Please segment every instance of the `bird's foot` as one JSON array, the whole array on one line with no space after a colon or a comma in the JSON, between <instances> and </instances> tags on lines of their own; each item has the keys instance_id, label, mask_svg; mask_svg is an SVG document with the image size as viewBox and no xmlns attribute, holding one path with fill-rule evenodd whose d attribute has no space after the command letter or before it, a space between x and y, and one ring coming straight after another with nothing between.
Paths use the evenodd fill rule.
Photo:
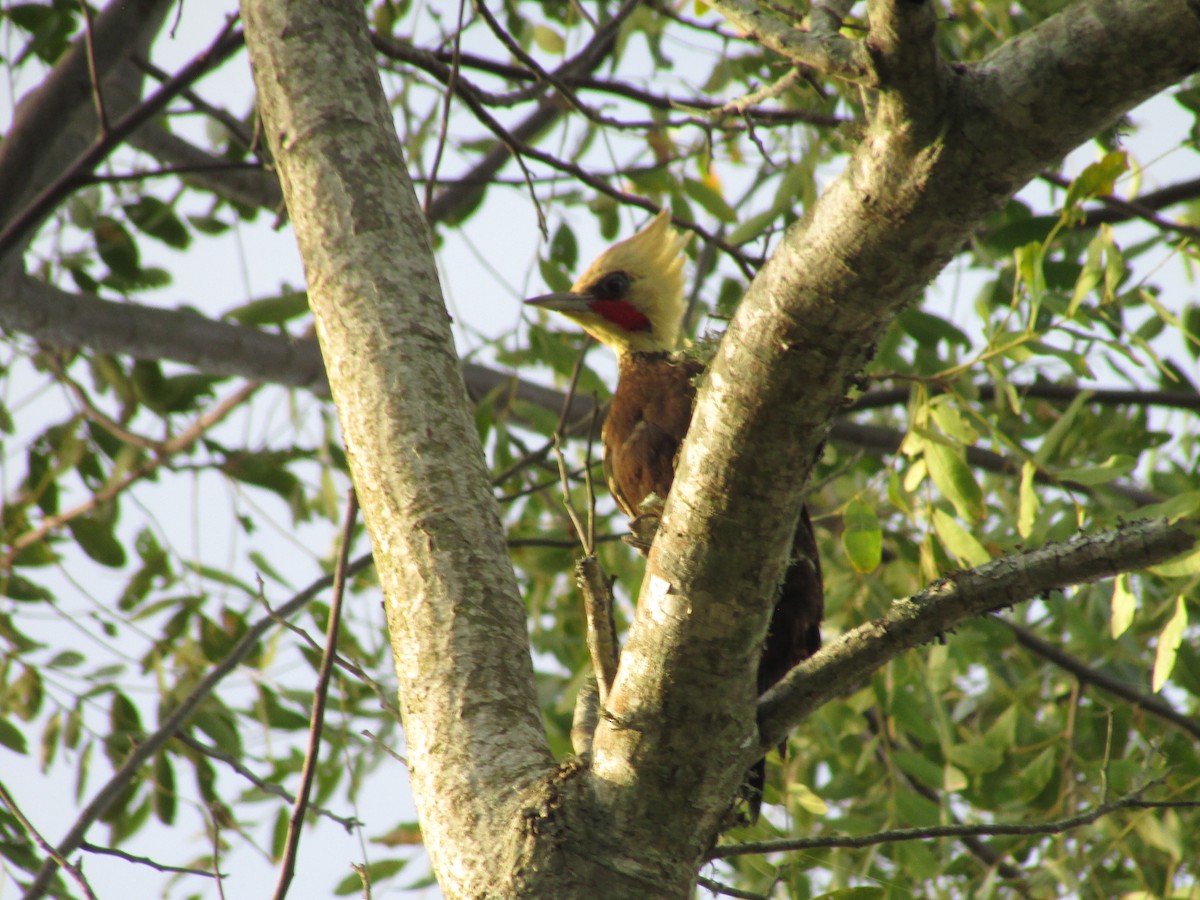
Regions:
<instances>
[{"instance_id":1,"label":"bird's foot","mask_svg":"<svg viewBox=\"0 0 1200 900\"><path fill-rule=\"evenodd\" d=\"M629 522L630 533L622 537L623 542L644 554L648 553L660 523L660 514L646 512L639 514Z\"/></svg>"}]
</instances>

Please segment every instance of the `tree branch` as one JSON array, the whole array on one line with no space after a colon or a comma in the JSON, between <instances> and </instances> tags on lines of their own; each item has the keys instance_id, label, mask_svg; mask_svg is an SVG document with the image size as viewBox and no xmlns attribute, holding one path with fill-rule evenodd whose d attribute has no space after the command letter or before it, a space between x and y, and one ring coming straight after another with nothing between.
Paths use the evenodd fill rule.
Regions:
<instances>
[{"instance_id":1,"label":"tree branch","mask_svg":"<svg viewBox=\"0 0 1200 900\"><path fill-rule=\"evenodd\" d=\"M882 618L855 628L798 666L759 701L760 755L778 744L800 720L831 699L856 689L869 675L905 651L935 639L965 621L1028 600L1047 591L1096 580L1159 563L1194 547L1197 538L1187 525L1156 519L1133 523L1091 536L1001 558L974 569L956 572L910 598L894 601L891 610Z\"/></svg>"},{"instance_id":2,"label":"tree branch","mask_svg":"<svg viewBox=\"0 0 1200 900\"><path fill-rule=\"evenodd\" d=\"M1058 834L1091 824L1103 817L1123 810L1166 807L1187 808L1195 806L1194 802L1185 801L1161 803L1142 800L1143 793L1155 785L1150 784L1126 797L1104 803L1078 815L1047 822L936 826L899 829L858 836L835 835L810 838L784 839L742 843L717 848L712 855L713 859L728 858L741 855L835 848L863 848L886 843L944 838L1015 836L1040 836Z\"/></svg>"},{"instance_id":3,"label":"tree branch","mask_svg":"<svg viewBox=\"0 0 1200 900\"><path fill-rule=\"evenodd\" d=\"M347 448L350 468L376 557L398 677L413 788L427 848L447 894L474 895L495 876L498 857L507 852L522 820L522 797L555 771L537 700L525 616L467 398L436 273L427 225L417 202L375 66L361 4L353 0L244 0L243 15L262 115L306 271L310 302Z\"/></svg>"},{"instance_id":4,"label":"tree branch","mask_svg":"<svg viewBox=\"0 0 1200 900\"><path fill-rule=\"evenodd\" d=\"M709 4L746 36L787 58L810 67L821 73L866 86L873 86L874 74L862 42L852 41L835 33L798 31L791 23L784 21L768 10L767 5L750 0L714 0Z\"/></svg>"},{"instance_id":5,"label":"tree branch","mask_svg":"<svg viewBox=\"0 0 1200 900\"><path fill-rule=\"evenodd\" d=\"M108 808L127 788L136 774L188 721L193 713L223 679L237 668L248 655L254 651L262 637L275 625L276 617L290 618L322 591L331 586L333 579L332 575L322 577L291 598L273 613L256 621L227 653L185 696L156 730L140 739L131 753L85 807L67 834L56 846L60 855L65 858L79 848L87 831ZM47 859L23 895L23 900L37 900L44 895L58 866L57 860ZM348 577L364 570L371 564L373 558L368 554L356 559L348 568Z\"/></svg>"},{"instance_id":6,"label":"tree branch","mask_svg":"<svg viewBox=\"0 0 1200 900\"><path fill-rule=\"evenodd\" d=\"M0 234L0 260L19 243L64 199L74 190L80 176L88 173L131 133L159 112L182 90L224 59L241 45L241 34L229 34L233 24L233 19L210 46L149 97L123 117L53 181L35 196L26 207L5 223Z\"/></svg>"},{"instance_id":7,"label":"tree branch","mask_svg":"<svg viewBox=\"0 0 1200 900\"><path fill-rule=\"evenodd\" d=\"M98 127L93 101L87 41L81 36L57 62L48 78L19 102L12 124L0 146L0 223L7 224L28 199L61 174L62 170L92 142ZM155 34L170 4L169 0L131 0L127 2L110 2L97 18L91 31L94 69L103 86L110 114L125 111L135 100L124 83L114 92L114 84L136 73L128 59Z\"/></svg>"}]
</instances>

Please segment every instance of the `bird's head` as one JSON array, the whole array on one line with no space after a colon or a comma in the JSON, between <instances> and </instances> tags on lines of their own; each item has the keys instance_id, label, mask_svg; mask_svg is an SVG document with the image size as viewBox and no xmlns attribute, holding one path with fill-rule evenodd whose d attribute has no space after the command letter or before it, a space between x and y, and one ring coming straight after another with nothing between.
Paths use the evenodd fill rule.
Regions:
<instances>
[{"instance_id":1,"label":"bird's head","mask_svg":"<svg viewBox=\"0 0 1200 900\"><path fill-rule=\"evenodd\" d=\"M670 213L665 209L640 231L602 253L582 274L569 291L540 296L526 301L530 305L559 312L576 322L588 333L614 350L619 356L632 352L674 351L685 307L683 296L683 250L688 240L670 226Z\"/></svg>"}]
</instances>

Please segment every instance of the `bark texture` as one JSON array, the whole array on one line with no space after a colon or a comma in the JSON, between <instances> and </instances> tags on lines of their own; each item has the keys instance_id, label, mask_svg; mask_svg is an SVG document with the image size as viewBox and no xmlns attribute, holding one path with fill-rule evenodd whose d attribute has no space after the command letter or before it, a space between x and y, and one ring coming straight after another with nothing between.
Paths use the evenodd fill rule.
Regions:
<instances>
[{"instance_id":1,"label":"bark texture","mask_svg":"<svg viewBox=\"0 0 1200 900\"><path fill-rule=\"evenodd\" d=\"M936 4L898 0L870 2L871 33L852 54L858 82L876 89L864 138L845 172L783 243L752 285L715 359L701 394L609 705L595 734L592 767L554 766L538 718L524 619L461 383L427 237L377 79L360 7L351 0L244 0L243 13L264 119L305 263L322 348L382 579L404 710L413 785L431 855L446 896L687 897L744 769L806 707L784 687L757 722L753 672L809 473L845 391L891 318L937 273L981 219L1042 168L1152 94L1200 66L1200 9L1188 0L1091 0L1076 5L975 66L947 65L935 53ZM913 612L930 628L932 607Z\"/></svg>"},{"instance_id":2,"label":"bark texture","mask_svg":"<svg viewBox=\"0 0 1200 900\"><path fill-rule=\"evenodd\" d=\"M321 347L384 592L403 713L412 784L427 846L447 896L486 896L499 872L516 870L528 825L549 802L529 792L554 771L536 700L523 603L517 590L458 365L424 220L416 202L376 71L361 5L354 2L249 0L241 5L262 114L304 263Z\"/></svg>"},{"instance_id":3,"label":"bark texture","mask_svg":"<svg viewBox=\"0 0 1200 900\"><path fill-rule=\"evenodd\" d=\"M804 219L795 225L752 284L719 348L698 404L648 570L612 698L622 717L602 719L592 749L602 797L616 820L649 854L698 855L718 824L741 767L765 744L747 713L752 658L761 642L807 478L847 389L891 319L937 274L978 223L1044 168L1150 96L1200 68L1200 6L1187 0L1091 0L1075 4L976 65L946 64L934 54L937 4L881 0L868 4L871 28L866 44L873 73L862 81L877 86L864 138L846 169ZM723 634L722 654L714 657L710 638ZM665 830L663 810L669 810L674 830Z\"/></svg>"}]
</instances>

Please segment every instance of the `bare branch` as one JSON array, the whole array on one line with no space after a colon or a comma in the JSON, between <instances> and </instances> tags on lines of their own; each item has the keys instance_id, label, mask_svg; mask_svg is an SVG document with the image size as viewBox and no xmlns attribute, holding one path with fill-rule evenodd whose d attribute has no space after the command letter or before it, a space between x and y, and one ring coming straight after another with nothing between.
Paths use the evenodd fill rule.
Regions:
<instances>
[{"instance_id":1,"label":"bare branch","mask_svg":"<svg viewBox=\"0 0 1200 900\"><path fill-rule=\"evenodd\" d=\"M220 662L213 666L179 703L156 730L142 737L128 757L84 808L68 832L57 846L62 856L66 857L80 847L86 832L131 783L136 774L187 722L195 711L223 679L237 668L255 649L261 639L275 624L273 616L264 616L248 628L245 633ZM279 607L275 614L286 617L292 617L322 591L330 587L334 579L332 575L320 578ZM44 895L58 866L56 859L45 861L26 891L23 900L37 900ZM351 576L365 569L372 561L371 554L365 554L349 565L346 575Z\"/></svg>"},{"instance_id":2,"label":"bare branch","mask_svg":"<svg viewBox=\"0 0 1200 900\"><path fill-rule=\"evenodd\" d=\"M746 36L794 61L808 66L821 73L866 86L874 86L874 75L862 42L852 41L834 33L802 32L770 13L765 5L751 0L714 0L710 4Z\"/></svg>"},{"instance_id":3,"label":"bare branch","mask_svg":"<svg viewBox=\"0 0 1200 900\"><path fill-rule=\"evenodd\" d=\"M1197 540L1186 524L1170 524L1163 518L1132 523L1088 537L1004 557L974 569L956 572L913 597L895 601L885 617L855 628L801 664L759 700L760 755L779 743L799 721L829 700L856 688L866 677L908 649L930 641L972 617L983 615L1030 599L1046 591L1100 579L1156 564L1190 549Z\"/></svg>"},{"instance_id":4,"label":"bare branch","mask_svg":"<svg viewBox=\"0 0 1200 900\"><path fill-rule=\"evenodd\" d=\"M51 861L64 869L79 886L88 900L96 900L96 896L78 866L71 863L66 859L66 854L49 844L23 812L4 784L0 782L0 800L12 816L32 837L34 841L47 855Z\"/></svg>"},{"instance_id":5,"label":"bare branch","mask_svg":"<svg viewBox=\"0 0 1200 900\"><path fill-rule=\"evenodd\" d=\"M19 213L6 223L0 234L0 260L21 241L64 199L75 189L78 177L88 173L131 133L163 109L172 98L241 46L241 33L231 34L235 20L231 18L213 43L158 90L113 126L54 181L44 189Z\"/></svg>"},{"instance_id":6,"label":"bare branch","mask_svg":"<svg viewBox=\"0 0 1200 900\"><path fill-rule=\"evenodd\" d=\"M1123 810L1153 808L1195 808L1198 804L1194 801L1176 801L1156 802L1143 800L1141 796L1158 782L1147 785L1124 798L1101 804L1090 810L1075 816L1039 823L997 823L973 825L957 825L899 829L858 836L840 835L741 843L717 848L711 857L715 859L745 855L833 848L862 848L887 843L944 838L1014 836L1041 836L1058 834L1091 824L1101 818Z\"/></svg>"},{"instance_id":7,"label":"bare branch","mask_svg":"<svg viewBox=\"0 0 1200 900\"><path fill-rule=\"evenodd\" d=\"M347 576L349 552L358 511L357 499L354 490L349 489L340 545L334 575L332 598L328 615L325 645L318 672L317 682L314 688L308 740L301 777L288 827L278 882L273 896L274 900L284 900L294 875L298 845L318 760L329 684L332 674L341 619L341 610Z\"/></svg>"}]
</instances>

